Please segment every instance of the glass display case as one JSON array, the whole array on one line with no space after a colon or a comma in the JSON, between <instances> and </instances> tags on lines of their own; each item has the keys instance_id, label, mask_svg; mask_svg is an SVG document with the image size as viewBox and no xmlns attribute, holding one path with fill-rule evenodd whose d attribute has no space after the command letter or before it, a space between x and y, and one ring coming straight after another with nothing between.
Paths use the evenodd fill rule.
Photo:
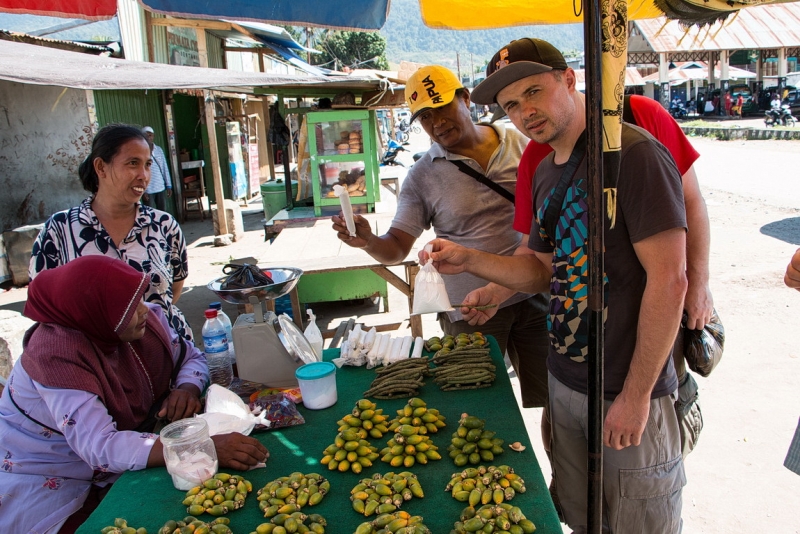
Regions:
<instances>
[{"instance_id":1,"label":"glass display case","mask_svg":"<svg viewBox=\"0 0 800 534\"><path fill-rule=\"evenodd\" d=\"M380 198L375 113L369 110L333 110L326 111L309 112L306 116L312 178L315 216L321 216L323 206L340 206L339 198L333 193L333 186L338 184L347 187L352 205L366 204L367 211L374 211L374 205Z\"/></svg>"}]
</instances>

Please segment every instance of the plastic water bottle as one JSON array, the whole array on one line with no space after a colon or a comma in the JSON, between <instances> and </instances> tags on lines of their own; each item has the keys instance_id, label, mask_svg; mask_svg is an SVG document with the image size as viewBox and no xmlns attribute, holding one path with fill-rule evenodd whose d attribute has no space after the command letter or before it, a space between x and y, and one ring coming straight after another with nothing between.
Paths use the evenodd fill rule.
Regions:
<instances>
[{"instance_id":1,"label":"plastic water bottle","mask_svg":"<svg viewBox=\"0 0 800 534\"><path fill-rule=\"evenodd\" d=\"M232 334L232 324L230 319L227 314L223 311L221 302L213 302L209 304L209 309L213 309L217 310L217 316L222 323L225 329L228 341L228 347L229 355L233 363L235 363L236 359Z\"/></svg>"},{"instance_id":2,"label":"plastic water bottle","mask_svg":"<svg viewBox=\"0 0 800 534\"><path fill-rule=\"evenodd\" d=\"M204 345L204 349L209 369L211 382L227 388L231 384L233 377L232 364L228 349L228 340L226 332L222 322L217 315L217 310L213 309L207 309L205 313L206 320L202 329L202 334Z\"/></svg>"}]
</instances>

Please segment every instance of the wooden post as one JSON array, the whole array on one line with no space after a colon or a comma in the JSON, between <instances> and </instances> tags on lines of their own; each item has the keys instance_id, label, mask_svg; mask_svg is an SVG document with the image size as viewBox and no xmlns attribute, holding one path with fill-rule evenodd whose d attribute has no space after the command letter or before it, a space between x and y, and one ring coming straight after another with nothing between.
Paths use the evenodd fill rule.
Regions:
<instances>
[{"instance_id":1,"label":"wooden post","mask_svg":"<svg viewBox=\"0 0 800 534\"><path fill-rule=\"evenodd\" d=\"M265 134L263 138L266 149L270 180L276 180L274 160L273 144L268 139L267 133L271 125L270 120L270 112L269 107L270 105L268 97L264 96L261 100L262 100L264 122L263 121Z\"/></svg>"},{"instance_id":2,"label":"wooden post","mask_svg":"<svg viewBox=\"0 0 800 534\"><path fill-rule=\"evenodd\" d=\"M153 41L153 35L152 14L149 10L144 10L144 19L146 38L147 54L149 62L155 62L154 46Z\"/></svg>"},{"instance_id":3,"label":"wooden post","mask_svg":"<svg viewBox=\"0 0 800 534\"><path fill-rule=\"evenodd\" d=\"M170 162L172 170L171 174L172 182L173 199L178 221L184 222L186 215L183 210L183 204L182 200L183 194L183 175L179 160L177 148L177 136L174 123L172 101L172 91L163 91L162 93L167 132L167 140ZM202 210L202 199L200 199L201 207Z\"/></svg>"},{"instance_id":4,"label":"wooden post","mask_svg":"<svg viewBox=\"0 0 800 534\"><path fill-rule=\"evenodd\" d=\"M218 223L219 235L224 236L229 233L224 200L224 190L222 182L215 123L215 109L213 93L209 90L203 90L204 98L204 110L209 141L209 149L211 153L211 168L213 176L214 189L218 212ZM208 55L205 30L201 28L196 29L200 66L208 69ZM221 239L219 243L215 239L215 244L226 244Z\"/></svg>"},{"instance_id":5,"label":"wooden post","mask_svg":"<svg viewBox=\"0 0 800 534\"><path fill-rule=\"evenodd\" d=\"M406 266L406 277L410 288L410 292L408 296L409 310L413 310L413 305L415 286L415 280L420 268L418 264L414 264ZM412 336L417 337L422 337L422 322L421 317L418 313L417 315L410 315L409 323L411 330Z\"/></svg>"}]
</instances>

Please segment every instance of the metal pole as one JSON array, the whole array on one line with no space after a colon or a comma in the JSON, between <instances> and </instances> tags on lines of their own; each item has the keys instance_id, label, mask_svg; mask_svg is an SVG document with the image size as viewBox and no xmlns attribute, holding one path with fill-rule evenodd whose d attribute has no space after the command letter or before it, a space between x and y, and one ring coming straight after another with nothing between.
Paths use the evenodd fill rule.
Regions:
<instances>
[{"instance_id":1,"label":"metal pole","mask_svg":"<svg viewBox=\"0 0 800 534\"><path fill-rule=\"evenodd\" d=\"M602 76L602 38L599 0L584 1L584 37L586 53L586 109L588 205L589 222L588 245L589 271L588 304L589 309L588 386L588 454L587 525L589 534L600 534L602 529L603 489L603 274L603 228L605 212L603 208L603 156L602 133L603 129Z\"/></svg>"},{"instance_id":2,"label":"metal pole","mask_svg":"<svg viewBox=\"0 0 800 534\"><path fill-rule=\"evenodd\" d=\"M470 77L471 85L474 89L475 84L474 83L474 72L473 55L474 54L470 53Z\"/></svg>"},{"instance_id":3,"label":"metal pole","mask_svg":"<svg viewBox=\"0 0 800 534\"><path fill-rule=\"evenodd\" d=\"M459 54L460 53L456 52L457 66L457 72L459 83L461 82L460 63L460 59Z\"/></svg>"}]
</instances>

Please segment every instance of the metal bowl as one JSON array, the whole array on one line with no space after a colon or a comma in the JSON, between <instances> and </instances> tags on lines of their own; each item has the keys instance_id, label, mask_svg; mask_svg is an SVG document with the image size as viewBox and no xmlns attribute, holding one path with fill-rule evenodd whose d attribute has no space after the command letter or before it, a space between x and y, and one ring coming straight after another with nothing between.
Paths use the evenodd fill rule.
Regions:
<instances>
[{"instance_id":1,"label":"metal bowl","mask_svg":"<svg viewBox=\"0 0 800 534\"><path fill-rule=\"evenodd\" d=\"M221 285L227 277L221 277L209 283L207 287L219 297L227 302L234 304L249 304L249 297L254 296L259 300L276 299L287 294L294 288L303 272L301 269L289 267L272 267L261 269L273 279L274 283L272 284L243 289L221 289Z\"/></svg>"}]
</instances>

